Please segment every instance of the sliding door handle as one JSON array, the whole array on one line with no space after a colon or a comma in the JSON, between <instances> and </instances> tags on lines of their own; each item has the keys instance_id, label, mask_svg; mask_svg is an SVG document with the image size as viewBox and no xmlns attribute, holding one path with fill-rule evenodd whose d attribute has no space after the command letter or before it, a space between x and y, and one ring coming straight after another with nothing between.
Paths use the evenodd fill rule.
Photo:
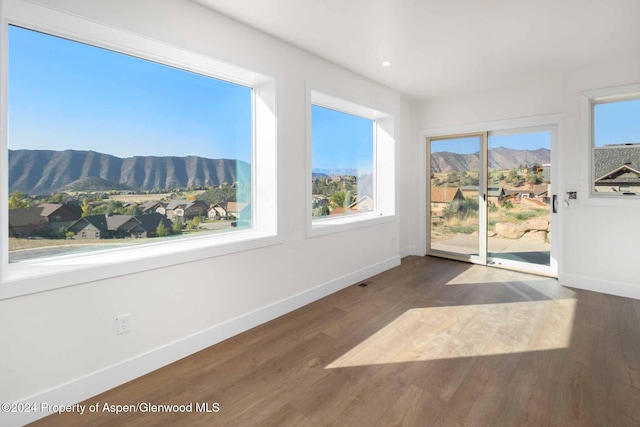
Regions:
<instances>
[{"instance_id":1,"label":"sliding door handle","mask_svg":"<svg viewBox=\"0 0 640 427\"><path fill-rule=\"evenodd\" d=\"M552 197L552 213L557 213L558 203L557 195L554 194Z\"/></svg>"}]
</instances>

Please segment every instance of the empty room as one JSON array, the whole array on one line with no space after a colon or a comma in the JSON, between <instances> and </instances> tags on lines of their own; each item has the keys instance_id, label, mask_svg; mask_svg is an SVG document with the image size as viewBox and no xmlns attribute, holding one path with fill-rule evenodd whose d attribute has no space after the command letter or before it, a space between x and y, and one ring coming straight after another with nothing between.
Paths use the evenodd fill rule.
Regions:
<instances>
[{"instance_id":1,"label":"empty room","mask_svg":"<svg viewBox=\"0 0 640 427\"><path fill-rule=\"evenodd\" d=\"M640 417L640 4L637 0L534 2L496 0L426 1L162 0L0 0L0 426L418 426L639 426Z\"/></svg>"}]
</instances>

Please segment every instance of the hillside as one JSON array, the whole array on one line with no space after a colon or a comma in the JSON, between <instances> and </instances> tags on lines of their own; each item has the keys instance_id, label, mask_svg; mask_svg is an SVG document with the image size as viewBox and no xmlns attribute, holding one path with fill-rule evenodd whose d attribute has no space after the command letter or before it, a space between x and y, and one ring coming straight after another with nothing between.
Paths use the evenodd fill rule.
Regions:
<instances>
[{"instance_id":1,"label":"hillside","mask_svg":"<svg viewBox=\"0 0 640 427\"><path fill-rule=\"evenodd\" d=\"M250 182L251 166L244 161L225 159L209 159L197 156L175 157L138 156L127 158L122 158L92 151L67 150L63 151L43 150L9 150L9 192L19 190L28 194L43 194L56 192L77 181L84 191L105 190L105 181L109 181L121 186L113 189L128 188L143 190L217 186L224 182ZM85 178L99 178L103 181L87 180ZM100 188L90 188L93 183Z\"/></svg>"},{"instance_id":2,"label":"hillside","mask_svg":"<svg viewBox=\"0 0 640 427\"><path fill-rule=\"evenodd\" d=\"M501 147L489 148L488 159L489 169L496 170L512 169L521 165L542 164L550 163L550 150L542 148L535 150L518 150ZM460 154L448 152L435 152L431 154L431 172L473 171L479 169L480 159L478 153L466 154Z\"/></svg>"}]
</instances>

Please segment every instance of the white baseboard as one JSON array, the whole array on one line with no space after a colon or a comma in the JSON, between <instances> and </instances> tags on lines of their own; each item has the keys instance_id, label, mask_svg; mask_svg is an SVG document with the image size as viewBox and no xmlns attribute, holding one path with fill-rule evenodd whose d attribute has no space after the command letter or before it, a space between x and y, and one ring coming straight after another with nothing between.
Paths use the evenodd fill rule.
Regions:
<instances>
[{"instance_id":1,"label":"white baseboard","mask_svg":"<svg viewBox=\"0 0 640 427\"><path fill-rule=\"evenodd\" d=\"M231 337L278 317L379 273L400 265L400 256L395 256L384 261L335 279L331 281L209 328L121 362L47 390L22 400L21 404L35 404L39 410L43 402L49 405L72 405L132 380ZM11 413L0 411L0 426L21 426L49 415L49 413L35 412Z\"/></svg>"},{"instance_id":2,"label":"white baseboard","mask_svg":"<svg viewBox=\"0 0 640 427\"><path fill-rule=\"evenodd\" d=\"M636 285L625 283L604 281L585 277L567 274L561 274L559 278L560 283L565 286L591 291L592 291L635 299L640 299L640 285Z\"/></svg>"}]
</instances>

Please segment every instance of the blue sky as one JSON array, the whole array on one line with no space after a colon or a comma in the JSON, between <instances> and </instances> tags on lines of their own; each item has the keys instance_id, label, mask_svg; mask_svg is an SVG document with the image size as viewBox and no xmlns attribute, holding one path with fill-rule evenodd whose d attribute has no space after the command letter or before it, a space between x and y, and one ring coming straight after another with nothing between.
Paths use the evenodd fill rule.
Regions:
<instances>
[{"instance_id":1,"label":"blue sky","mask_svg":"<svg viewBox=\"0 0 640 427\"><path fill-rule=\"evenodd\" d=\"M313 169L358 169L359 173L371 173L373 163L373 124L371 120L314 105L312 109L312 143Z\"/></svg>"},{"instance_id":2,"label":"blue sky","mask_svg":"<svg viewBox=\"0 0 640 427\"><path fill-rule=\"evenodd\" d=\"M613 144L636 143L640 143L640 99L600 104L596 104L594 110L594 134L595 146L601 146Z\"/></svg>"},{"instance_id":3,"label":"blue sky","mask_svg":"<svg viewBox=\"0 0 640 427\"><path fill-rule=\"evenodd\" d=\"M102 49L11 26L9 30L9 149L92 150L122 157L138 155L175 156L196 155L209 158L229 158L251 162L251 89Z\"/></svg>"}]
</instances>

